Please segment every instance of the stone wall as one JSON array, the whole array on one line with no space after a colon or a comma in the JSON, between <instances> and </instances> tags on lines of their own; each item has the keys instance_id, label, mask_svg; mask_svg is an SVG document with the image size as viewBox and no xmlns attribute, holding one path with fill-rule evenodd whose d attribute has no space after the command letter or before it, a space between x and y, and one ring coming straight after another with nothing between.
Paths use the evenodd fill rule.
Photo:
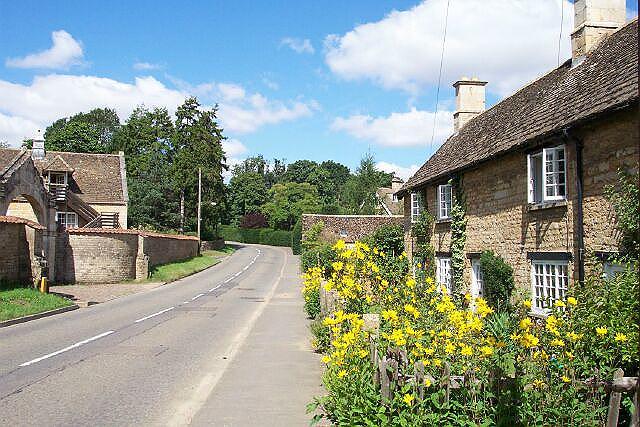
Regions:
<instances>
[{"instance_id":1,"label":"stone wall","mask_svg":"<svg viewBox=\"0 0 640 427\"><path fill-rule=\"evenodd\" d=\"M521 288L528 291L531 287L531 263L527 258L527 252L569 252L575 261L578 257L576 246L576 146L559 138L548 144L566 144L566 176L567 200L541 209L531 208L527 202L528 181L527 170L527 154L523 151L511 153L462 173L462 183L467 209L467 228L465 281L469 285L471 281L471 258L486 250L492 250L502 257L513 267L516 281ZM613 209L603 195L604 185L616 183L618 169L637 170L639 154L638 147L638 118L635 111L621 112L582 128L574 133L584 141L583 159L584 171L583 175L584 189L583 205L584 217L584 239L586 252L601 251L616 251L617 239ZM450 222L445 221L434 224L432 243L436 251L445 254L450 253ZM447 183L446 179L421 188L426 207L435 217L437 185ZM412 253L415 243L411 237L410 198L408 194L404 199L406 214L404 220L407 253ZM569 269L575 280L574 263L569 261Z\"/></svg>"},{"instance_id":2,"label":"stone wall","mask_svg":"<svg viewBox=\"0 0 640 427\"><path fill-rule=\"evenodd\" d=\"M190 258L197 255L198 247L198 239L194 237L139 232L134 230L106 229L77 229L58 234L57 242L57 272L56 281L62 283L111 283L129 280L146 278L151 267L162 264Z\"/></svg>"},{"instance_id":3,"label":"stone wall","mask_svg":"<svg viewBox=\"0 0 640 427\"><path fill-rule=\"evenodd\" d=\"M20 218L0 217L0 282L31 284L39 282L42 271L43 251L42 234L44 227L32 222Z\"/></svg>"},{"instance_id":4,"label":"stone wall","mask_svg":"<svg viewBox=\"0 0 640 427\"><path fill-rule=\"evenodd\" d=\"M302 219L302 229L303 235L314 224L318 222L323 222L325 226L323 232L324 236L331 240L336 240L341 239L348 243L352 243L361 239L371 234L380 226L393 224L402 225L403 221L403 216L357 215L331 215L309 214L303 214Z\"/></svg>"}]
</instances>

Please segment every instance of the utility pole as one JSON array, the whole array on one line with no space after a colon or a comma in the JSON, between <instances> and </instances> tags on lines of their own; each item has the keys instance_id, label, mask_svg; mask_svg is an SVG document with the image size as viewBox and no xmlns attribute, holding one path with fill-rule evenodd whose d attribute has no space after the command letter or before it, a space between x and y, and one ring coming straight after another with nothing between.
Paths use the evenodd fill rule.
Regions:
<instances>
[{"instance_id":1,"label":"utility pole","mask_svg":"<svg viewBox=\"0 0 640 427\"><path fill-rule=\"evenodd\" d=\"M197 217L197 234L199 242L199 246L200 248L201 230L201 168L199 168L198 171L198 196Z\"/></svg>"}]
</instances>

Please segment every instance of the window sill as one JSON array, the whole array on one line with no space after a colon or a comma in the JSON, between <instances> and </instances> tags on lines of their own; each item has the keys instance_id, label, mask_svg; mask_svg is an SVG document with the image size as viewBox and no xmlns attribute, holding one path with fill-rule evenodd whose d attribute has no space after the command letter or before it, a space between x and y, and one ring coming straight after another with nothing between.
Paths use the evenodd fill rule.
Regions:
<instances>
[{"instance_id":1,"label":"window sill","mask_svg":"<svg viewBox=\"0 0 640 427\"><path fill-rule=\"evenodd\" d=\"M535 211L557 208L562 207L567 207L567 200L559 200L557 201L551 201L536 203L529 203L526 210L530 212Z\"/></svg>"},{"instance_id":2,"label":"window sill","mask_svg":"<svg viewBox=\"0 0 640 427\"><path fill-rule=\"evenodd\" d=\"M435 220L435 224L442 224L451 223L451 218L443 218L441 219L437 219Z\"/></svg>"}]
</instances>

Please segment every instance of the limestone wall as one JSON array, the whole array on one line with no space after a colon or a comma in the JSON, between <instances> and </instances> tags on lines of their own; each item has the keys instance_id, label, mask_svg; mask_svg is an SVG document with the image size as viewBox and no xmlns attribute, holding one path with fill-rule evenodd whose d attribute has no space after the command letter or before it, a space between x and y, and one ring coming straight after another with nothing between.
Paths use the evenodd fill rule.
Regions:
<instances>
[{"instance_id":1,"label":"limestone wall","mask_svg":"<svg viewBox=\"0 0 640 427\"><path fill-rule=\"evenodd\" d=\"M195 257L198 253L198 242L197 238L186 236L147 235L143 235L143 252L148 258L149 267Z\"/></svg>"},{"instance_id":2,"label":"limestone wall","mask_svg":"<svg viewBox=\"0 0 640 427\"><path fill-rule=\"evenodd\" d=\"M314 224L318 222L323 222L325 226L323 232L325 235L333 240L341 239L349 243L357 241L371 234L380 226L393 224L402 225L404 216L359 215L331 215L309 214L303 214L302 219L302 230L303 234Z\"/></svg>"},{"instance_id":3,"label":"limestone wall","mask_svg":"<svg viewBox=\"0 0 640 427\"><path fill-rule=\"evenodd\" d=\"M42 234L43 228L37 224L17 218L0 217L0 282L30 284L39 281L42 272L41 268L42 254Z\"/></svg>"}]
</instances>

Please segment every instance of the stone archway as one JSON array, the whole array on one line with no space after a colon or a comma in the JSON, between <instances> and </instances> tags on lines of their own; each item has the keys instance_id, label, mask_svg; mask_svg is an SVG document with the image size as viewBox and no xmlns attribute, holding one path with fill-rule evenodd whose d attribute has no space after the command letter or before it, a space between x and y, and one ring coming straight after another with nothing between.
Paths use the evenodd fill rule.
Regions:
<instances>
[{"instance_id":1,"label":"stone archway","mask_svg":"<svg viewBox=\"0 0 640 427\"><path fill-rule=\"evenodd\" d=\"M32 159L29 151L21 150L5 169L0 171L0 215L6 215L13 201L20 198L24 198L32 208L38 223L47 228L43 232L43 249L48 268L48 275L51 280L55 279L55 255L57 228L55 210L51 201L51 197L44 184L43 180Z\"/></svg>"}]
</instances>

